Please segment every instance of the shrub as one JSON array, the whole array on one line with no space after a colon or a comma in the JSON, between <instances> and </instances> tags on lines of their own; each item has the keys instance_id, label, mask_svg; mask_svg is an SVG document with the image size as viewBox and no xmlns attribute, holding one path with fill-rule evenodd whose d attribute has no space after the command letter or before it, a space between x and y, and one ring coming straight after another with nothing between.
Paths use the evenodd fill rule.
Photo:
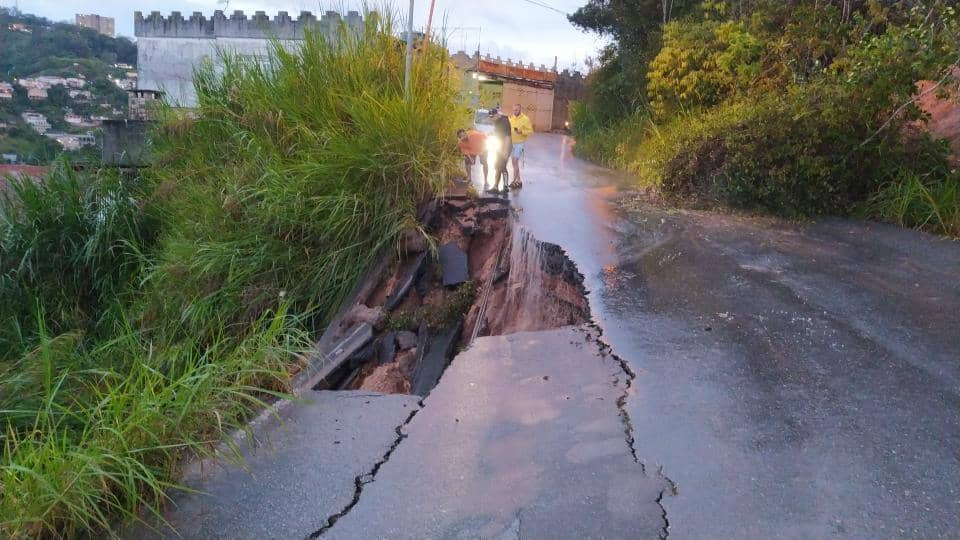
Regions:
<instances>
[{"instance_id":1,"label":"shrub","mask_svg":"<svg viewBox=\"0 0 960 540\"><path fill-rule=\"evenodd\" d=\"M745 89L760 72L760 59L764 48L762 43L748 32L742 23L709 21L697 22L684 22L668 23L664 28L663 47L650 64L647 91L651 107L659 117L665 118L678 111L712 106Z\"/></svg>"},{"instance_id":2,"label":"shrub","mask_svg":"<svg viewBox=\"0 0 960 540\"><path fill-rule=\"evenodd\" d=\"M742 119L731 125L719 123L720 129L705 133L677 146L674 155L664 166L663 187L666 193L681 196L695 195L741 208L755 208L781 215L796 217L826 214L843 215L852 211L906 163L915 171L929 172L945 167L945 149L926 137L918 137L907 145L896 128L863 144L872 134L857 120L861 112L848 107L849 114L837 114L836 101L846 99L835 87L806 85L783 97L773 96L748 107L741 105Z\"/></svg>"}]
</instances>

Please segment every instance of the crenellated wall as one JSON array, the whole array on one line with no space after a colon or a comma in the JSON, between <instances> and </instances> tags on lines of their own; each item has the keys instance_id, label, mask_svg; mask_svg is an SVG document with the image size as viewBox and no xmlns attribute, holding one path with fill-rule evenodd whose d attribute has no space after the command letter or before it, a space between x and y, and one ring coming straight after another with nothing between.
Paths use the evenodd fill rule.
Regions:
<instances>
[{"instance_id":1,"label":"crenellated wall","mask_svg":"<svg viewBox=\"0 0 960 540\"><path fill-rule=\"evenodd\" d=\"M553 129L567 129L569 120L569 106L571 101L580 101L586 96L586 78L578 71L570 71L566 69L558 74L554 89L554 105L552 113L553 117L552 125Z\"/></svg>"},{"instance_id":2,"label":"crenellated wall","mask_svg":"<svg viewBox=\"0 0 960 540\"><path fill-rule=\"evenodd\" d=\"M249 18L239 9L228 16L221 10L217 10L212 17L207 18L200 12L195 12L188 18L184 18L180 12L174 11L167 17L162 16L160 12L154 11L145 17L138 10L134 15L135 33L136 37L175 38L214 38L223 37L257 39L269 39L274 37L284 40L302 39L306 28L318 29L328 36L332 36L342 22L354 30L359 30L362 24L362 18L358 11L350 11L344 19L338 12L328 11L319 18L309 11L302 11L295 20L285 11L280 11L272 18L268 17L264 11L258 11Z\"/></svg>"},{"instance_id":3,"label":"crenellated wall","mask_svg":"<svg viewBox=\"0 0 960 540\"><path fill-rule=\"evenodd\" d=\"M334 38L341 23L350 31L359 33L363 25L363 17L353 10L344 17L330 10L319 17L305 10L295 19L283 10L271 19L262 10L249 17L239 10L228 16L218 9L210 18L197 11L187 18L176 11L165 17L155 10L145 17L138 11L133 14L138 47L138 89L162 91L169 102L182 107L196 106L196 96L193 86L193 71L203 62L217 62L221 51L259 60L267 59L271 39L277 39L285 47L296 47L298 41L303 39L306 29L319 31L329 38Z\"/></svg>"},{"instance_id":4,"label":"crenellated wall","mask_svg":"<svg viewBox=\"0 0 960 540\"><path fill-rule=\"evenodd\" d=\"M451 60L461 70L468 73L475 72L489 76L503 84L502 106L509 107L515 102L520 103L529 114L536 115L535 126L538 131L563 130L568 128L570 102L584 99L586 89L586 79L582 73L565 69L559 72L542 65L536 66L488 55L481 56L477 53L468 54L462 50L451 55ZM480 87L468 78L463 89L465 93L473 94L471 104L475 107L480 105ZM552 104L547 106L545 97L547 93Z\"/></svg>"}]
</instances>

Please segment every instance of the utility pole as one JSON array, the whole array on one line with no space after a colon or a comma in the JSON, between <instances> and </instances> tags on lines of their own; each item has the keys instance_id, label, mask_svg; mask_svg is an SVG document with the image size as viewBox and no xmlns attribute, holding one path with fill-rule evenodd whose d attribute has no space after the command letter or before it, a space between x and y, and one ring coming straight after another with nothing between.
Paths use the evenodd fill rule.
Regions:
<instances>
[{"instance_id":1,"label":"utility pole","mask_svg":"<svg viewBox=\"0 0 960 540\"><path fill-rule=\"evenodd\" d=\"M431 30L433 14L434 13L435 3L436 0L431 0L430 8L429 11L427 24L425 34L425 42L429 42Z\"/></svg>"},{"instance_id":2,"label":"utility pole","mask_svg":"<svg viewBox=\"0 0 960 540\"><path fill-rule=\"evenodd\" d=\"M411 101L411 71L412 63L413 41L413 28L414 6L414 0L410 0L409 8L409 12L407 24L407 33L404 86L404 95L407 102Z\"/></svg>"}]
</instances>

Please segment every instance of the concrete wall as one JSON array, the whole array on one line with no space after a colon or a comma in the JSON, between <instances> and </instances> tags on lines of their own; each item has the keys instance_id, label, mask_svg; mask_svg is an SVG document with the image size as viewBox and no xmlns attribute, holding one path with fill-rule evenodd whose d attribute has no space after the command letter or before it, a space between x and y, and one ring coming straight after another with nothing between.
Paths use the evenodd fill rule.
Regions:
<instances>
[{"instance_id":1,"label":"concrete wall","mask_svg":"<svg viewBox=\"0 0 960 540\"><path fill-rule=\"evenodd\" d=\"M554 98L553 89L527 86L511 82L503 82L502 112L506 114L512 114L512 107L516 104L520 104L524 113L531 119L535 132L550 131L553 112L553 104Z\"/></svg>"},{"instance_id":2,"label":"concrete wall","mask_svg":"<svg viewBox=\"0 0 960 540\"><path fill-rule=\"evenodd\" d=\"M135 167L148 165L150 157L148 152L147 135L151 123L146 121L126 120L105 120L102 125L102 143L101 154L102 164L106 166L114 166Z\"/></svg>"},{"instance_id":3,"label":"concrete wall","mask_svg":"<svg viewBox=\"0 0 960 540\"><path fill-rule=\"evenodd\" d=\"M220 52L240 55L247 58L261 60L267 57L272 38L278 39L285 48L296 47L308 29L319 31L329 38L334 38L342 21L353 32L360 32L364 23L358 12L349 12L345 19L335 12L328 12L319 18L308 12L301 12L299 18L293 20L286 12L280 11L272 20L260 11L249 19L240 11L235 11L229 18L221 11L216 11L210 19L197 12L185 20L179 12L172 12L168 18L155 11L146 17L135 11L135 31L138 47L138 89L163 91L169 103L183 107L194 107L197 103L192 81L194 70L205 62L219 63Z\"/></svg>"}]
</instances>

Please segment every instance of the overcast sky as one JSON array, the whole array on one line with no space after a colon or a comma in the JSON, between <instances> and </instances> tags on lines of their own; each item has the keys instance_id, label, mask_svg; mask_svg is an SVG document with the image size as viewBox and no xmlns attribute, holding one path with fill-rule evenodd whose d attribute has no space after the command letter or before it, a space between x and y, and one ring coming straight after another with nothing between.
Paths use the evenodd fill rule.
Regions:
<instances>
[{"instance_id":1,"label":"overcast sky","mask_svg":"<svg viewBox=\"0 0 960 540\"><path fill-rule=\"evenodd\" d=\"M573 27L561 13L520 0L436 0L434 27L441 28L446 24L448 40L451 49L475 50L479 41L481 52L497 56L552 66L555 55L561 68L573 65L583 69L585 57L594 56L602 43L595 35L584 33ZM217 9L228 11L239 9L250 15L259 9L271 16L282 9L295 16L302 10L317 12L344 6L349 9L359 9L364 3L356 0L319 2L304 0L230 0L228 7L216 0L18 0L19 9L57 21L68 20L72 22L75 13L93 13L115 17L117 34L133 37L133 12L139 10L145 13L156 10L166 14L177 9L187 16L197 10L209 16ZM566 13L574 11L587 0L535 0ZM414 25L423 28L426 24L429 0L416 0ZM402 6L404 17L409 4L405 0L393 0L392 5L396 8ZM13 6L16 0L0 0L0 5Z\"/></svg>"}]
</instances>

